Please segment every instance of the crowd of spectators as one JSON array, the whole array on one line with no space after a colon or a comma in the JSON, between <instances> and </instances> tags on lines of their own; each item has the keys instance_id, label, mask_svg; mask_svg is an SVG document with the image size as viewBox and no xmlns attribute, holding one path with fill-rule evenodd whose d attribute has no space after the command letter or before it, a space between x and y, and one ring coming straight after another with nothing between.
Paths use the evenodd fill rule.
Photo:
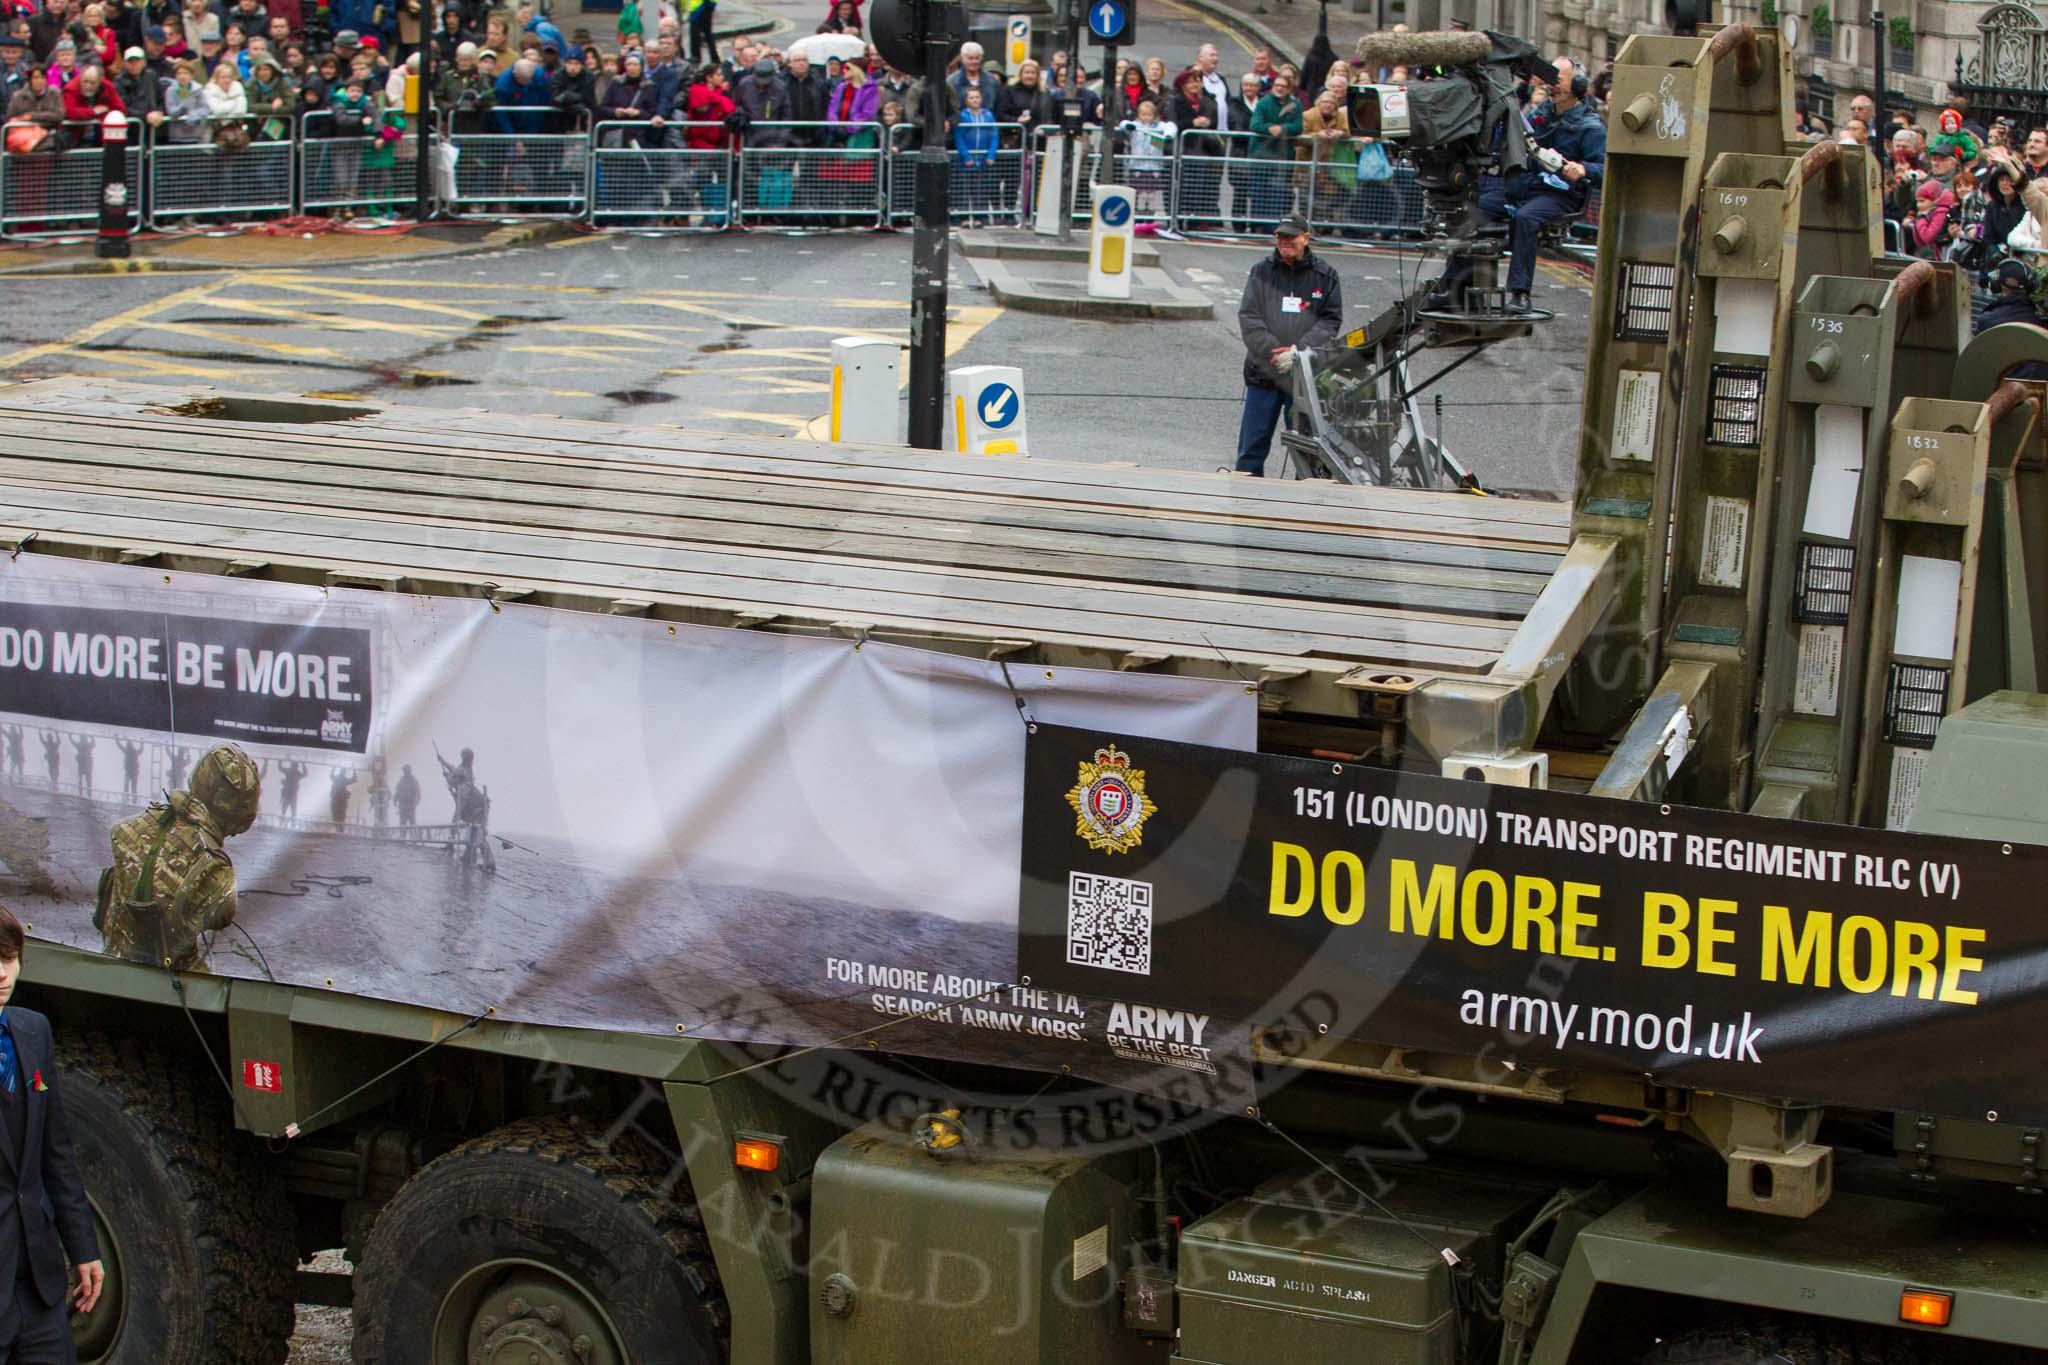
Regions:
<instances>
[{"instance_id":1,"label":"crowd of spectators","mask_svg":"<svg viewBox=\"0 0 2048 1365\"><path fill-rule=\"evenodd\" d=\"M144 123L155 145L332 139L351 144L349 174L387 167L407 129L422 44L432 44L433 99L454 132L526 135L597 130L601 145L715 150L737 145L867 153L816 169L854 199L873 192L875 149L910 150L937 135L954 158L954 211L969 221L996 217L1010 204L1033 137L1059 125L1069 77L1067 52L1004 72L974 43L965 44L946 77L944 128L927 129L923 82L888 65L865 38L862 0L830 0L816 33L780 49L742 35L721 46L714 35L715 0L677 0L650 37L629 3L611 34L567 33L529 3L506 9L470 0L330 0L0 0L0 99L6 110L5 150L13 156L93 145L101 118L114 109ZM1140 217L1164 221L1176 165L1183 211L1262 230L1301 205L1305 175L1316 180L1318 220L1346 221L1346 201L1393 174L1371 86L1406 83L1406 69L1361 70L1340 59L1298 67L1259 49L1235 78L1206 43L1180 67L1157 55L1075 73L1082 124L1092 145L1112 151L1138 194ZM2048 130L1973 122L1966 106L1946 111L1932 139L1902 111L1882 121L1869 96L1856 95L1838 129L1798 105L1798 131L1867 147L1882 163L1887 212L1902 251L1958 261L1988 277L2005 257L2039 250L2048 201ZM1588 103L1603 113L1612 65L1592 77ZM791 186L764 183L770 206Z\"/></svg>"},{"instance_id":2,"label":"crowd of spectators","mask_svg":"<svg viewBox=\"0 0 2048 1365\"><path fill-rule=\"evenodd\" d=\"M742 36L721 47L713 33L714 0L681 0L649 37L630 3L610 35L563 31L529 3L507 10L468 0L334 0L327 6L292 0L0 0L0 90L7 116L6 150L15 156L95 145L102 118L115 109L145 124L151 145L211 143L231 150L253 143L330 139L353 143L348 168L386 166L416 115L408 86L429 43L434 103L455 133L542 134L598 130L599 145L713 150L728 146L913 150L936 135L954 158L954 210L972 223L1013 208L1025 157L1039 130L1059 127L1069 73L1066 52L1003 73L974 42L965 45L947 74L944 129L927 129L922 81L889 66L864 38L862 0L832 0L817 29L830 43L793 42L786 51ZM1221 218L1268 224L1300 200L1300 163L1323 166L1329 198L1392 174L1377 143L1377 103L1362 96L1367 82L1404 83L1406 70L1357 71L1341 60L1308 73L1259 49L1238 78L1224 73L1218 48L1205 43L1178 69L1161 56L1119 62L1109 71L1074 70L1088 145L1123 156L1145 217L1164 220L1174 159L1194 158L1189 193ZM872 154L817 170L857 195L875 176ZM770 204L789 187L766 184Z\"/></svg>"},{"instance_id":3,"label":"crowd of spectators","mask_svg":"<svg viewBox=\"0 0 2048 1365\"><path fill-rule=\"evenodd\" d=\"M1973 118L1968 100L1958 97L1936 117L1932 135L1902 109L1881 117L1875 100L1866 92L1853 95L1838 128L1809 112L1802 101L1795 116L1798 133L1809 140L1831 139L1864 150L1879 161L1887 235L1892 249L1902 254L1955 263L1973 275L1980 287L1979 301L1997 308L2022 298L2030 321L2042 272L2044 225L2048 225L2048 128L2025 128L2012 117L1994 118L1988 125Z\"/></svg>"}]
</instances>

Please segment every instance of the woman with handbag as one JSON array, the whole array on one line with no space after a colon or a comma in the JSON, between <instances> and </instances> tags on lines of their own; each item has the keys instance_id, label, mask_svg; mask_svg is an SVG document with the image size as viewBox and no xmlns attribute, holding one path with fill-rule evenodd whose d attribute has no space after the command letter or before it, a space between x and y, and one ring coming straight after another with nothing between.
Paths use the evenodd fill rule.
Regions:
<instances>
[{"instance_id":1,"label":"woman with handbag","mask_svg":"<svg viewBox=\"0 0 2048 1365\"><path fill-rule=\"evenodd\" d=\"M246 179L236 161L237 156L251 141L246 93L233 62L223 59L214 66L210 79L200 90L207 109L207 127L214 152L205 165L212 186L204 201L228 208L238 208L239 192Z\"/></svg>"},{"instance_id":2,"label":"woman with handbag","mask_svg":"<svg viewBox=\"0 0 2048 1365\"><path fill-rule=\"evenodd\" d=\"M843 63L841 80L828 94L826 112L832 128L831 145L842 154L829 156L819 168L819 177L835 187L834 199L848 210L842 226L872 226L879 216L880 208L876 188L881 142L878 123L881 95L879 87L868 80L867 70L859 60Z\"/></svg>"},{"instance_id":3,"label":"woman with handbag","mask_svg":"<svg viewBox=\"0 0 2048 1365\"><path fill-rule=\"evenodd\" d=\"M47 71L40 63L30 63L25 84L17 90L8 104L4 146L9 156L22 158L11 168L10 201L5 207L17 229L30 225L45 206L48 183L55 161L51 154L62 148L63 94L50 83Z\"/></svg>"}]
</instances>

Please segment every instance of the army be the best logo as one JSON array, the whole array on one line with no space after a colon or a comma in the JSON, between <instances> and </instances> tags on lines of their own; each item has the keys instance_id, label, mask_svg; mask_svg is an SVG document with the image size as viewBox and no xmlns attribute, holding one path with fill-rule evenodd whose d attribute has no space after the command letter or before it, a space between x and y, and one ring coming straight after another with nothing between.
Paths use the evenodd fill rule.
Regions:
<instances>
[{"instance_id":1,"label":"army be the best logo","mask_svg":"<svg viewBox=\"0 0 2048 1365\"><path fill-rule=\"evenodd\" d=\"M1077 815L1076 833L1094 849L1114 853L1127 852L1141 844L1143 824L1157 807L1145 792L1143 771L1130 768L1130 756L1112 746L1097 749L1092 760L1078 763L1078 781L1065 798Z\"/></svg>"}]
</instances>

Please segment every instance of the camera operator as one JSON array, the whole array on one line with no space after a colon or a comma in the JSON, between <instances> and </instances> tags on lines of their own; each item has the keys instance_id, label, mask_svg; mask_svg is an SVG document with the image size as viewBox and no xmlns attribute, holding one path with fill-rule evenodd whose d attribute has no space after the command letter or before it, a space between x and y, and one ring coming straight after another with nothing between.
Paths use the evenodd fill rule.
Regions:
<instances>
[{"instance_id":1,"label":"camera operator","mask_svg":"<svg viewBox=\"0 0 2048 1365\"><path fill-rule=\"evenodd\" d=\"M1600 186L1604 172L1607 130L1587 100L1588 78L1565 58L1557 62L1558 78L1550 87L1550 100L1531 117L1534 166L1508 169L1502 181L1480 193L1477 204L1482 221L1509 220L1510 262L1506 285L1512 310L1528 309L1540 231L1553 220L1582 214L1592 191ZM1457 302L1472 272L1469 258L1453 257L1433 306Z\"/></svg>"}]
</instances>

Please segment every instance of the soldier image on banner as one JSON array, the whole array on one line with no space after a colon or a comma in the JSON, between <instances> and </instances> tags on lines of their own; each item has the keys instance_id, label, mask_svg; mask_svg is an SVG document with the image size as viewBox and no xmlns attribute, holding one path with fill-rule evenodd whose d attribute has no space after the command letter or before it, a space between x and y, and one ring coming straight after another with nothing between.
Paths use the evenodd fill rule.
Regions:
<instances>
[{"instance_id":1,"label":"soldier image on banner","mask_svg":"<svg viewBox=\"0 0 2048 1365\"><path fill-rule=\"evenodd\" d=\"M420 784L410 765L402 765L401 774L395 787L394 795L401 829L409 829L416 824L416 813L421 794Z\"/></svg>"},{"instance_id":2,"label":"soldier image on banner","mask_svg":"<svg viewBox=\"0 0 2048 1365\"><path fill-rule=\"evenodd\" d=\"M279 812L286 817L296 817L298 792L301 781L310 771L305 763L292 760L279 762L278 769L281 779L279 801Z\"/></svg>"},{"instance_id":3,"label":"soldier image on banner","mask_svg":"<svg viewBox=\"0 0 2048 1365\"><path fill-rule=\"evenodd\" d=\"M172 791L165 800L114 826L111 832L113 863L100 874L94 922L107 953L183 971L206 970L207 937L235 921L236 875L224 841L254 825L260 799L260 772L241 747L225 743L208 751L197 763L189 790Z\"/></svg>"},{"instance_id":4,"label":"soldier image on banner","mask_svg":"<svg viewBox=\"0 0 2048 1365\"><path fill-rule=\"evenodd\" d=\"M47 779L50 785L54 787L59 782L61 743L59 736L53 731L45 730L41 736Z\"/></svg>"},{"instance_id":5,"label":"soldier image on banner","mask_svg":"<svg viewBox=\"0 0 2048 1365\"><path fill-rule=\"evenodd\" d=\"M4 736L6 748L6 770L10 779L17 782L24 778L24 727L18 724L0 725L0 736Z\"/></svg>"},{"instance_id":6,"label":"soldier image on banner","mask_svg":"<svg viewBox=\"0 0 2048 1365\"><path fill-rule=\"evenodd\" d=\"M116 737L114 742L122 757L123 781L123 795L134 799L139 793L141 759L146 747L139 741Z\"/></svg>"},{"instance_id":7,"label":"soldier image on banner","mask_svg":"<svg viewBox=\"0 0 2048 1365\"><path fill-rule=\"evenodd\" d=\"M472 861L485 870L496 872L496 863L488 836L490 802L488 791L478 786L475 779L473 750L466 748L461 750L459 763L451 764L435 749L454 805L454 822L462 831L462 853L465 866Z\"/></svg>"},{"instance_id":8,"label":"soldier image on banner","mask_svg":"<svg viewBox=\"0 0 2048 1365\"><path fill-rule=\"evenodd\" d=\"M346 824L353 783L357 782L357 774L353 769L338 766L332 770L330 778L330 819L337 830Z\"/></svg>"}]
</instances>

